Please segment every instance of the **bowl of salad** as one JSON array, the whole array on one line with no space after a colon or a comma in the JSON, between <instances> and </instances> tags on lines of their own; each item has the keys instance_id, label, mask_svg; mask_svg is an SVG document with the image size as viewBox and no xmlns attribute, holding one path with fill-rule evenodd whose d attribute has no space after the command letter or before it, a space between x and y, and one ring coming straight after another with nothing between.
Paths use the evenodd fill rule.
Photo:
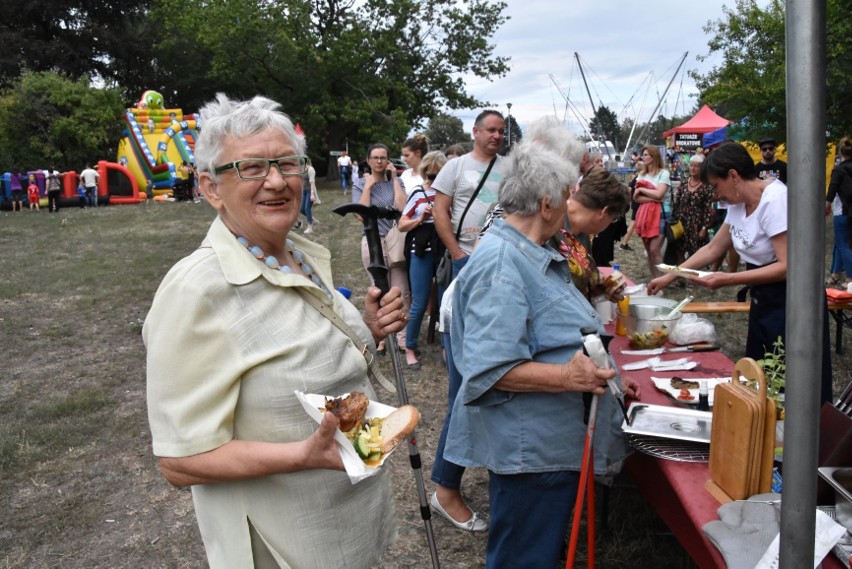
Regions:
<instances>
[{"instance_id":1,"label":"bowl of salad","mask_svg":"<svg viewBox=\"0 0 852 569\"><path fill-rule=\"evenodd\" d=\"M676 312L672 317L666 318L672 307L647 304L635 304L631 303L627 315L617 314L618 318L625 330L631 349L648 349L660 347L664 344L682 316L681 312Z\"/></svg>"}]
</instances>

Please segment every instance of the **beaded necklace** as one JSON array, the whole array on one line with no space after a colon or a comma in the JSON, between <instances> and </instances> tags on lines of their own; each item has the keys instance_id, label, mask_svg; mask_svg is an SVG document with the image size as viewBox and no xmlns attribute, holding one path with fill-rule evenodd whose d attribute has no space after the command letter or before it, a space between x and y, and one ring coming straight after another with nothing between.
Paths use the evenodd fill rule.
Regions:
<instances>
[{"instance_id":1,"label":"beaded necklace","mask_svg":"<svg viewBox=\"0 0 852 569\"><path fill-rule=\"evenodd\" d=\"M326 295L332 301L333 295L322 281L308 261L306 255L296 249L294 243L291 239L287 239L285 243L293 258L299 265L305 277L318 286ZM287 265L281 265L276 257L271 255L266 255L264 251L259 246L250 244L247 239L241 236L237 236L237 241L247 249L254 256L268 267L286 274L297 274Z\"/></svg>"}]
</instances>

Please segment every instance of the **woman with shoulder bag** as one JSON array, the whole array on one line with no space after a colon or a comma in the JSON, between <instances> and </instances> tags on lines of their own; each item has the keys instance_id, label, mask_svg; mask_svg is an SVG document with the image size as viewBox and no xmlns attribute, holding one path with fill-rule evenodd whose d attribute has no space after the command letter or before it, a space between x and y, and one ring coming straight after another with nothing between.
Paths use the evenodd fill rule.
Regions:
<instances>
[{"instance_id":1,"label":"woman with shoulder bag","mask_svg":"<svg viewBox=\"0 0 852 569\"><path fill-rule=\"evenodd\" d=\"M635 187L634 198L640 205L636 215L635 232L642 238L647 254L649 269L652 278L662 274L656 266L662 262L662 246L664 235L664 224L670 213L670 203L668 197L670 185L670 176L664 165L662 157L658 148L649 144L642 149L641 157L643 173L639 175Z\"/></svg>"},{"instance_id":2,"label":"woman with shoulder bag","mask_svg":"<svg viewBox=\"0 0 852 569\"><path fill-rule=\"evenodd\" d=\"M405 248L408 264L409 283L411 291L410 319L406 331L406 359L410 369L419 370L421 366L417 359L417 348L421 325L428 303L432 281L438 261L443 253L443 246L436 231L432 214L432 206L435 196L435 190L431 188L431 183L448 159L440 152L434 151L426 154L420 162L417 174L423 178L423 183L413 188L398 224L400 231L406 233Z\"/></svg>"}]
</instances>

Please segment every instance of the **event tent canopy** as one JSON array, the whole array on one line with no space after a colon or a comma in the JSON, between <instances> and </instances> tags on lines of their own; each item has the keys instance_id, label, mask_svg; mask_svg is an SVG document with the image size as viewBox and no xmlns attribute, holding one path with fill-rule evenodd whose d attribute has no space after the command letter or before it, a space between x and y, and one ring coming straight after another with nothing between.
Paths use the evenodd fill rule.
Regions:
<instances>
[{"instance_id":1,"label":"event tent canopy","mask_svg":"<svg viewBox=\"0 0 852 569\"><path fill-rule=\"evenodd\" d=\"M717 130L728 125L732 122L716 114L708 105L704 105L692 118L683 124L667 131L663 133L663 137L667 138L674 134L683 133L692 133L701 134Z\"/></svg>"}]
</instances>

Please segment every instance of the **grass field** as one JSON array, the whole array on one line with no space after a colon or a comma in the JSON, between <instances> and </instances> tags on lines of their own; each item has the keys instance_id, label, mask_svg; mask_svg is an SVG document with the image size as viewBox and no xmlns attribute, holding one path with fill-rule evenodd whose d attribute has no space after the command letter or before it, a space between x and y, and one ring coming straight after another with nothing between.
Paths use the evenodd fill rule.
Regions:
<instances>
[{"instance_id":1,"label":"grass field","mask_svg":"<svg viewBox=\"0 0 852 569\"><path fill-rule=\"evenodd\" d=\"M140 330L159 282L170 267L199 244L215 214L207 204L155 203L47 213L0 213L0 344L3 350L0 389L0 568L202 568L207 564L195 521L190 492L173 488L161 478L152 456L145 407L145 353ZM600 567L690 568L689 558L627 480L619 476L611 493L608 531L599 539L598 558ZM351 288L357 305L369 284L359 256L359 227L354 217L338 218L330 209L345 200L333 184L321 184L322 205L313 210L322 225L310 238L328 247L334 256L335 285ZM423 413L417 437L427 482L446 406L446 376L438 347L421 341L423 370L405 374L410 399ZM381 568L430 567L429 556L412 475L403 452L391 457L401 538L386 556ZM443 568L483 567L485 536L459 533L442 519L432 520ZM725 354L738 359L744 348L745 317L738 315L713 316ZM479 468L466 474L463 490L474 509L487 513L487 476ZM647 281L647 270L636 240L633 252L617 252L623 270L636 282ZM835 357L835 388L849 381L849 356ZM687 291L704 300L732 300L733 291L710 292L693 288ZM394 403L392 395L380 392L385 402ZM688 292L677 289L669 293L676 298Z\"/></svg>"}]
</instances>

